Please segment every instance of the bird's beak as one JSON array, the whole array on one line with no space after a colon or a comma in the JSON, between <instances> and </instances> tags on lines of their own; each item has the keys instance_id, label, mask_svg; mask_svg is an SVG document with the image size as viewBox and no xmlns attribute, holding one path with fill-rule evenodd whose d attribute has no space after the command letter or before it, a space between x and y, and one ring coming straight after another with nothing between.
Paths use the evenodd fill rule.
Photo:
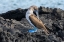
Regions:
<instances>
[{"instance_id":1,"label":"bird's beak","mask_svg":"<svg viewBox=\"0 0 64 42\"><path fill-rule=\"evenodd\" d=\"M38 10L35 10L38 20L39 18Z\"/></svg>"}]
</instances>

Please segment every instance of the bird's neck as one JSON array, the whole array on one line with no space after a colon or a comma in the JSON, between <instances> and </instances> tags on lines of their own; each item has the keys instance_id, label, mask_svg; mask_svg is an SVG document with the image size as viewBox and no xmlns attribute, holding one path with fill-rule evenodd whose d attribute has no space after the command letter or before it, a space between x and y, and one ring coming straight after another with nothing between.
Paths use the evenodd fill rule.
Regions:
<instances>
[{"instance_id":1,"label":"bird's neck","mask_svg":"<svg viewBox=\"0 0 64 42\"><path fill-rule=\"evenodd\" d=\"M28 10L30 14L33 14L33 10L31 9Z\"/></svg>"}]
</instances>

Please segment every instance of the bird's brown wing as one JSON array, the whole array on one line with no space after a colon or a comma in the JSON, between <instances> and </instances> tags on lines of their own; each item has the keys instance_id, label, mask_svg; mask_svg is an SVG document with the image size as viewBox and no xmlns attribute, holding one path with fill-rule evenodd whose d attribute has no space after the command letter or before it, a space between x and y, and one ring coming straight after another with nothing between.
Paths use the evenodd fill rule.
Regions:
<instances>
[{"instance_id":1,"label":"bird's brown wing","mask_svg":"<svg viewBox=\"0 0 64 42\"><path fill-rule=\"evenodd\" d=\"M48 31L41 20L36 17L37 16L33 14L29 16L29 18L32 24L38 28L41 29L42 28L45 32L46 33L50 33Z\"/></svg>"}]
</instances>

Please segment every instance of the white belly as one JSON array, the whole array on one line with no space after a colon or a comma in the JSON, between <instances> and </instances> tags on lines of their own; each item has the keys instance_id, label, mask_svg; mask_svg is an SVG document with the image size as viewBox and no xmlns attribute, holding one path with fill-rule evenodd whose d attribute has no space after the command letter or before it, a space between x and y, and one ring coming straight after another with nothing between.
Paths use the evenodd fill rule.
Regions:
<instances>
[{"instance_id":1,"label":"white belly","mask_svg":"<svg viewBox=\"0 0 64 42\"><path fill-rule=\"evenodd\" d=\"M31 25L34 26L31 22L29 18L30 14L31 15L30 11L27 11L26 14L26 18ZM33 14L33 13L32 12L32 14Z\"/></svg>"}]
</instances>

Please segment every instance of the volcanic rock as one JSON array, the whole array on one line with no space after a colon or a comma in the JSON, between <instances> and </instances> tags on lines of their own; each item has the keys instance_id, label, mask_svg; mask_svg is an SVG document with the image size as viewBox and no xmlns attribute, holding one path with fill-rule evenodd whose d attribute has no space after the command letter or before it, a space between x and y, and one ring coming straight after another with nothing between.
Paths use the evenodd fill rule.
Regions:
<instances>
[{"instance_id":1,"label":"volcanic rock","mask_svg":"<svg viewBox=\"0 0 64 42\"><path fill-rule=\"evenodd\" d=\"M64 10L56 8L52 9L53 8L48 8L47 6L47 8L40 6L39 9L39 17L42 21L50 33L48 34L50 35L46 35L43 30L39 29L38 30L37 32L33 33L29 33L28 30L33 28L26 19L25 16L27 9L21 9L21 8L14 10L9 11L5 13L0 14L0 42L64 42Z\"/></svg>"}]
</instances>

